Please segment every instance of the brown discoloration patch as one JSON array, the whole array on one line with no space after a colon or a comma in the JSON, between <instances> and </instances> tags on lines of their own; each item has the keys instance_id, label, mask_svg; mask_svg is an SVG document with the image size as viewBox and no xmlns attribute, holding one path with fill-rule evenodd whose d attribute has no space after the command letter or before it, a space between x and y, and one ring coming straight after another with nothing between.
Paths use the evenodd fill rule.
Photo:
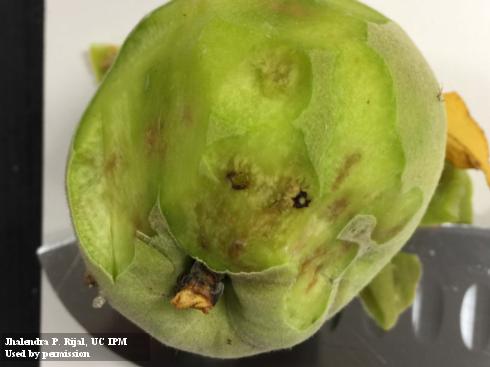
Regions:
<instances>
[{"instance_id":1,"label":"brown discoloration patch","mask_svg":"<svg viewBox=\"0 0 490 367\"><path fill-rule=\"evenodd\" d=\"M231 259L236 259L240 257L243 252L244 249L246 244L245 241L239 240L235 240L228 248L228 254Z\"/></svg>"},{"instance_id":2,"label":"brown discoloration patch","mask_svg":"<svg viewBox=\"0 0 490 367\"><path fill-rule=\"evenodd\" d=\"M113 152L106 158L104 166L104 174L107 176L113 176L117 170L121 163L121 159L120 155L114 152Z\"/></svg>"},{"instance_id":3,"label":"brown discoloration patch","mask_svg":"<svg viewBox=\"0 0 490 367\"><path fill-rule=\"evenodd\" d=\"M315 274L312 278L308 285L307 284L306 293L309 293L314 286L315 286L318 281L318 276Z\"/></svg>"},{"instance_id":4,"label":"brown discoloration patch","mask_svg":"<svg viewBox=\"0 0 490 367\"><path fill-rule=\"evenodd\" d=\"M301 263L299 271L300 274L304 274L306 272L314 265L318 266L317 261L323 262L323 257L327 254L328 250L324 247L323 246L316 249L311 256Z\"/></svg>"},{"instance_id":5,"label":"brown discoloration patch","mask_svg":"<svg viewBox=\"0 0 490 367\"><path fill-rule=\"evenodd\" d=\"M144 135L144 143L146 154L150 156L163 156L164 152L164 142L161 135L161 120L160 118L153 123L145 130Z\"/></svg>"},{"instance_id":6,"label":"brown discoloration patch","mask_svg":"<svg viewBox=\"0 0 490 367\"><path fill-rule=\"evenodd\" d=\"M185 104L182 111L182 122L187 126L191 126L194 120L194 114L193 109L190 104Z\"/></svg>"},{"instance_id":7,"label":"brown discoloration patch","mask_svg":"<svg viewBox=\"0 0 490 367\"><path fill-rule=\"evenodd\" d=\"M293 17L298 18L303 18L312 15L312 10L303 5L297 2L279 1L275 1L271 3L271 9L276 12L282 14Z\"/></svg>"},{"instance_id":8,"label":"brown discoloration patch","mask_svg":"<svg viewBox=\"0 0 490 367\"><path fill-rule=\"evenodd\" d=\"M352 168L360 161L362 157L360 153L353 153L346 158L337 176L334 181L332 188L333 192L339 189L342 184L349 175L351 171Z\"/></svg>"},{"instance_id":9,"label":"brown discoloration patch","mask_svg":"<svg viewBox=\"0 0 490 367\"><path fill-rule=\"evenodd\" d=\"M319 279L319 275L321 271L323 268L323 262L316 266L316 267L314 271L313 276L306 289L306 293L309 293L314 286L315 286Z\"/></svg>"},{"instance_id":10,"label":"brown discoloration patch","mask_svg":"<svg viewBox=\"0 0 490 367\"><path fill-rule=\"evenodd\" d=\"M306 245L306 242L303 240L301 240L297 242L292 246L292 253L296 254L300 254L303 250Z\"/></svg>"},{"instance_id":11,"label":"brown discoloration patch","mask_svg":"<svg viewBox=\"0 0 490 367\"><path fill-rule=\"evenodd\" d=\"M347 208L349 204L349 200L345 197L341 197L343 198L337 199L330 204L327 208L327 218L330 220L334 220L344 213Z\"/></svg>"},{"instance_id":12,"label":"brown discoloration patch","mask_svg":"<svg viewBox=\"0 0 490 367\"><path fill-rule=\"evenodd\" d=\"M210 247L209 241L203 233L199 232L198 237L198 243L201 248L205 250L208 250Z\"/></svg>"},{"instance_id":13,"label":"brown discoloration patch","mask_svg":"<svg viewBox=\"0 0 490 367\"><path fill-rule=\"evenodd\" d=\"M300 275L301 274L305 273L308 268L309 268L311 263L313 263L314 259L312 256L301 263L299 271Z\"/></svg>"}]
</instances>

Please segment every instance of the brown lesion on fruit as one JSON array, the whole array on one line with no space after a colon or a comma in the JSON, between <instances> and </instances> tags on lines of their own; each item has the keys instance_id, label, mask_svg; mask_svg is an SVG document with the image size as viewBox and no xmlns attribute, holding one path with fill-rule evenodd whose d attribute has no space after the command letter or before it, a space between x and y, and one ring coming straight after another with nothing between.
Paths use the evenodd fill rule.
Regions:
<instances>
[{"instance_id":1,"label":"brown lesion on fruit","mask_svg":"<svg viewBox=\"0 0 490 367\"><path fill-rule=\"evenodd\" d=\"M300 56L296 51L283 47L279 47L268 51L261 55L252 63L256 76L257 81L259 84L263 95L269 98L281 98L289 92L295 90L294 88L298 83L300 76L299 64L301 61Z\"/></svg>"},{"instance_id":2,"label":"brown lesion on fruit","mask_svg":"<svg viewBox=\"0 0 490 367\"><path fill-rule=\"evenodd\" d=\"M336 219L343 214L348 207L349 205L349 201L346 197L342 197L335 200L330 204L328 205L327 210L326 216L328 220L334 220Z\"/></svg>"},{"instance_id":3,"label":"brown lesion on fruit","mask_svg":"<svg viewBox=\"0 0 490 367\"><path fill-rule=\"evenodd\" d=\"M103 169L106 176L112 176L115 174L121 163L121 157L118 153L114 152L113 152L109 154L105 160Z\"/></svg>"},{"instance_id":4,"label":"brown lesion on fruit","mask_svg":"<svg viewBox=\"0 0 490 367\"><path fill-rule=\"evenodd\" d=\"M148 126L144 132L144 144L145 150L147 155L152 156L163 156L164 150L164 142L161 135L161 128L162 122L160 117L157 120Z\"/></svg>"},{"instance_id":5,"label":"brown lesion on fruit","mask_svg":"<svg viewBox=\"0 0 490 367\"><path fill-rule=\"evenodd\" d=\"M191 126L194 120L194 115L193 108L188 104L184 104L182 111L182 119L183 123L187 126Z\"/></svg>"},{"instance_id":6,"label":"brown lesion on fruit","mask_svg":"<svg viewBox=\"0 0 490 367\"><path fill-rule=\"evenodd\" d=\"M170 302L178 309L194 309L199 310L206 314L215 306L223 292L224 288L223 279L223 275L214 272L209 269L202 263L195 261L191 267L189 272L182 275L179 279L176 288L176 293Z\"/></svg>"},{"instance_id":7,"label":"brown lesion on fruit","mask_svg":"<svg viewBox=\"0 0 490 367\"><path fill-rule=\"evenodd\" d=\"M309 293L317 283L319 279L320 273L322 271L324 264L322 263L316 266L311 279L307 286L306 291L306 293Z\"/></svg>"},{"instance_id":8,"label":"brown lesion on fruit","mask_svg":"<svg viewBox=\"0 0 490 367\"><path fill-rule=\"evenodd\" d=\"M231 170L233 171L229 171L226 175L227 180L229 181L233 190L243 190L247 189L250 185L251 182L249 173L242 171L242 172Z\"/></svg>"},{"instance_id":9,"label":"brown lesion on fruit","mask_svg":"<svg viewBox=\"0 0 490 367\"><path fill-rule=\"evenodd\" d=\"M295 1L287 1L281 0L283 1L273 1L270 6L272 11L292 17L299 18L303 18L312 15L312 10L304 5Z\"/></svg>"},{"instance_id":10,"label":"brown lesion on fruit","mask_svg":"<svg viewBox=\"0 0 490 367\"><path fill-rule=\"evenodd\" d=\"M277 94L283 94L288 88L291 82L292 66L282 62L277 64L270 60L266 60L256 65L258 78L261 83L262 91L266 97L271 97Z\"/></svg>"},{"instance_id":11,"label":"brown lesion on fruit","mask_svg":"<svg viewBox=\"0 0 490 367\"><path fill-rule=\"evenodd\" d=\"M327 249L323 246L320 246L314 251L312 255L304 260L301 264L299 269L299 273L302 274L306 273L308 270L312 268L315 264L318 265L317 262L320 261L322 262L324 257L327 253Z\"/></svg>"},{"instance_id":12,"label":"brown lesion on fruit","mask_svg":"<svg viewBox=\"0 0 490 367\"><path fill-rule=\"evenodd\" d=\"M199 230L197 237L197 242L200 247L204 250L208 250L210 248L210 244L209 241L205 235L200 231Z\"/></svg>"},{"instance_id":13,"label":"brown lesion on fruit","mask_svg":"<svg viewBox=\"0 0 490 367\"><path fill-rule=\"evenodd\" d=\"M325 246L320 246L314 251L312 255L307 258L300 264L299 271L299 277L308 277L309 281L306 286L305 293L309 293L314 287L317 283L319 279L321 273L324 268L325 264L325 259L327 255L328 251Z\"/></svg>"},{"instance_id":14,"label":"brown lesion on fruit","mask_svg":"<svg viewBox=\"0 0 490 367\"><path fill-rule=\"evenodd\" d=\"M241 256L246 245L246 242L242 240L234 240L228 248L227 253L228 251L228 256L232 259L237 259Z\"/></svg>"},{"instance_id":15,"label":"brown lesion on fruit","mask_svg":"<svg viewBox=\"0 0 490 367\"><path fill-rule=\"evenodd\" d=\"M283 212L290 210L294 207L294 198L299 195L300 191L307 191L301 188L307 184L299 180L289 177L281 177L278 181L274 183L272 190L271 189L270 202L265 206L267 207L263 210L267 213L274 214L276 215Z\"/></svg>"},{"instance_id":16,"label":"brown lesion on fruit","mask_svg":"<svg viewBox=\"0 0 490 367\"><path fill-rule=\"evenodd\" d=\"M347 177L350 175L352 169L355 165L359 163L362 157L360 153L353 153L348 156L347 156L336 177L332 186L332 190L334 191L338 190Z\"/></svg>"}]
</instances>

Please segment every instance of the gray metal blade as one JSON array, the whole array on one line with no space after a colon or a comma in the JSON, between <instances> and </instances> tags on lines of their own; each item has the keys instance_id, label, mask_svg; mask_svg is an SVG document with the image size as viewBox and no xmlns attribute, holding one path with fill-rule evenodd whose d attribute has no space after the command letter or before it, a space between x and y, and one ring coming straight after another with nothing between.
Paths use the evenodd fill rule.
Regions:
<instances>
[{"instance_id":1,"label":"gray metal blade","mask_svg":"<svg viewBox=\"0 0 490 367\"><path fill-rule=\"evenodd\" d=\"M404 366L486 367L490 366L490 231L468 227L448 227L419 229L407 245L405 250L419 254L424 267L423 275L414 307L403 314L395 328L389 332L383 332L365 315L359 302L355 301L329 322L313 337L294 348L243 359L231 360L217 360L194 355L168 348L153 339L151 349L152 359L145 366L167 365L176 367L205 366L265 366L269 367L308 366L339 367ZM138 333L142 331L108 305L100 309L92 309L92 301L97 295L97 290L83 286L85 268L74 240L70 240L53 247L40 248L39 257L56 292L68 310L89 333L114 332Z\"/></svg>"}]
</instances>

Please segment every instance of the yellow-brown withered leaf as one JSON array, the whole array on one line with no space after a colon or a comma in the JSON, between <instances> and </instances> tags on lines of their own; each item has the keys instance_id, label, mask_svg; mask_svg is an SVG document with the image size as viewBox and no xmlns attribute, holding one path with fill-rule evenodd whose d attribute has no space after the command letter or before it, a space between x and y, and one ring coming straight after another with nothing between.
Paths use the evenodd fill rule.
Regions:
<instances>
[{"instance_id":1,"label":"yellow-brown withered leaf","mask_svg":"<svg viewBox=\"0 0 490 367\"><path fill-rule=\"evenodd\" d=\"M446 152L446 157L455 167L464 169L471 168L482 170L485 173L488 185L490 186L489 146L483 131L471 115L465 103L458 93L454 92L444 94L444 98L446 107L448 126L448 138Z\"/></svg>"}]
</instances>

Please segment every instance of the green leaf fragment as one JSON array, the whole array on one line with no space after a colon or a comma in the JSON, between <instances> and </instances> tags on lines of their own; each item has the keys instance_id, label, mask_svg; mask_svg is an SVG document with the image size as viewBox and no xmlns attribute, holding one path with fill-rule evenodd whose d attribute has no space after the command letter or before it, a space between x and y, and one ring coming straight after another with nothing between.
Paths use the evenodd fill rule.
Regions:
<instances>
[{"instance_id":1,"label":"green leaf fragment","mask_svg":"<svg viewBox=\"0 0 490 367\"><path fill-rule=\"evenodd\" d=\"M105 75L112 65L119 51L119 47L115 45L111 44L91 44L89 51L89 55L91 66L97 82L101 82Z\"/></svg>"},{"instance_id":2,"label":"green leaf fragment","mask_svg":"<svg viewBox=\"0 0 490 367\"><path fill-rule=\"evenodd\" d=\"M360 294L360 297L364 308L368 315L372 317L378 326L385 330L388 330L394 327L400 315L412 304L415 297L416 289L421 276L422 267L418 256L402 252L396 255Z\"/></svg>"},{"instance_id":3,"label":"green leaf fragment","mask_svg":"<svg viewBox=\"0 0 490 367\"><path fill-rule=\"evenodd\" d=\"M451 163L447 162L443 172L438 186L427 211L422 221L422 225L436 225L444 223L454 223L471 224L473 219L472 202L472 194L473 192L471 179L465 170L455 168Z\"/></svg>"}]
</instances>

